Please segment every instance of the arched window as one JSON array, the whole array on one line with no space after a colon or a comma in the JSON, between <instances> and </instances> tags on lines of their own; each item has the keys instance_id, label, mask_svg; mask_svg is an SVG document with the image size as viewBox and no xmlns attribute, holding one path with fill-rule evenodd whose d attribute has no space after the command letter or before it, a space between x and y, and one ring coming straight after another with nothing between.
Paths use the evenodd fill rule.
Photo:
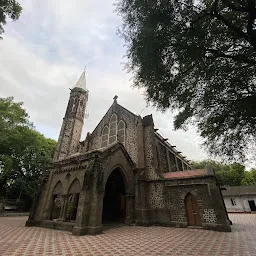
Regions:
<instances>
[{"instance_id":1,"label":"arched window","mask_svg":"<svg viewBox=\"0 0 256 256\"><path fill-rule=\"evenodd\" d=\"M80 189L80 183L78 179L76 178L75 178L69 188L68 193L69 197L68 202L67 209L66 209L68 220L71 221L76 219L77 212L79 199L81 187Z\"/></svg>"},{"instance_id":2,"label":"arched window","mask_svg":"<svg viewBox=\"0 0 256 256\"><path fill-rule=\"evenodd\" d=\"M107 126L105 126L102 132L102 139L101 146L102 148L107 146L108 145L108 141L109 129Z\"/></svg>"},{"instance_id":3,"label":"arched window","mask_svg":"<svg viewBox=\"0 0 256 256\"><path fill-rule=\"evenodd\" d=\"M111 144L115 142L116 142L117 138L117 118L116 114L113 114L111 117L109 125L109 142L107 143Z\"/></svg>"},{"instance_id":4,"label":"arched window","mask_svg":"<svg viewBox=\"0 0 256 256\"><path fill-rule=\"evenodd\" d=\"M124 121L121 120L118 125L117 135L118 137L118 141L124 144L125 144L125 125Z\"/></svg>"},{"instance_id":5,"label":"arched window","mask_svg":"<svg viewBox=\"0 0 256 256\"><path fill-rule=\"evenodd\" d=\"M63 187L61 181L58 181L55 186L53 190L52 191L52 204L51 215L51 219L56 219L60 218L61 210L63 206L63 198L61 196L63 193Z\"/></svg>"}]
</instances>

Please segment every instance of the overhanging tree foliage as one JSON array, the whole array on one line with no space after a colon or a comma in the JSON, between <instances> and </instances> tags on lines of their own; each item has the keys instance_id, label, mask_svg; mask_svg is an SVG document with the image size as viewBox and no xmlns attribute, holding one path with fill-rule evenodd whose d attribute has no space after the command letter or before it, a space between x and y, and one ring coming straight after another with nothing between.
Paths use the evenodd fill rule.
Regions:
<instances>
[{"instance_id":1,"label":"overhanging tree foliage","mask_svg":"<svg viewBox=\"0 0 256 256\"><path fill-rule=\"evenodd\" d=\"M249 147L256 144L256 88L255 84L256 68L256 0L158 0L118 0L117 5L117 12L122 16L123 24L119 32L126 42L128 49L128 68L134 75L134 85L146 89L147 100L152 102L159 108L164 110L168 108L179 111L175 118L174 124L176 129L185 128L191 123L196 122L200 134L204 139L209 152L229 159L244 160Z\"/></svg>"},{"instance_id":2,"label":"overhanging tree foliage","mask_svg":"<svg viewBox=\"0 0 256 256\"><path fill-rule=\"evenodd\" d=\"M29 117L25 109L22 107L22 103L18 103L14 102L12 97L7 98L0 98L0 197L8 197L14 199L18 198L27 200L30 204L34 195L38 188L40 181L40 177L42 173L52 160L52 156L56 143L54 140L46 138L41 134L33 129L32 125L29 121Z\"/></svg>"},{"instance_id":3,"label":"overhanging tree foliage","mask_svg":"<svg viewBox=\"0 0 256 256\"><path fill-rule=\"evenodd\" d=\"M238 163L234 163L228 164L212 160L207 160L203 161L197 162L192 162L191 164L193 169L200 169L208 167L212 168L215 172L219 185L224 186L232 186L251 185L256 185L256 170L254 169L249 170L251 171L246 171L244 166Z\"/></svg>"},{"instance_id":4,"label":"overhanging tree foliage","mask_svg":"<svg viewBox=\"0 0 256 256\"><path fill-rule=\"evenodd\" d=\"M11 18L14 21L16 21L19 17L22 10L22 8L18 2L14 0L0 0L0 39L2 39L1 34L5 33L4 32L3 26L4 24L5 26L7 17Z\"/></svg>"}]
</instances>

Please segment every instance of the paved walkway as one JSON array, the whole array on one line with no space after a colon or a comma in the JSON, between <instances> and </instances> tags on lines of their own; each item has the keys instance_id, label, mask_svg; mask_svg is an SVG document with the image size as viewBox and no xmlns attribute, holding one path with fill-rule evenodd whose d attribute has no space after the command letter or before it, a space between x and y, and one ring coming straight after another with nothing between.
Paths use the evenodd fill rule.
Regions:
<instances>
[{"instance_id":1,"label":"paved walkway","mask_svg":"<svg viewBox=\"0 0 256 256\"><path fill-rule=\"evenodd\" d=\"M24 227L27 217L0 217L0 255L21 255L25 256L34 255L95 255L176 255L198 255L202 256L219 255L256 255L256 214L231 214L230 217L233 222L233 233L226 233L203 230L198 230L181 228L161 227L150 227L126 226L105 230L104 233L96 236L81 236L83 237L72 236L69 232L53 230L36 227Z\"/></svg>"}]
</instances>

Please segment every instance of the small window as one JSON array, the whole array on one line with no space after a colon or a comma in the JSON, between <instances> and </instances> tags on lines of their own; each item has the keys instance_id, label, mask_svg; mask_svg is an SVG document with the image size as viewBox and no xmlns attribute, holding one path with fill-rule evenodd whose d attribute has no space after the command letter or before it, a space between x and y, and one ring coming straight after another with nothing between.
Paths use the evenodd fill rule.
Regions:
<instances>
[{"instance_id":1,"label":"small window","mask_svg":"<svg viewBox=\"0 0 256 256\"><path fill-rule=\"evenodd\" d=\"M102 138L101 147L106 147L108 144L109 128L106 126L105 126L102 132Z\"/></svg>"},{"instance_id":2,"label":"small window","mask_svg":"<svg viewBox=\"0 0 256 256\"><path fill-rule=\"evenodd\" d=\"M235 199L233 198L231 198L231 203L233 206L236 205Z\"/></svg>"}]
</instances>

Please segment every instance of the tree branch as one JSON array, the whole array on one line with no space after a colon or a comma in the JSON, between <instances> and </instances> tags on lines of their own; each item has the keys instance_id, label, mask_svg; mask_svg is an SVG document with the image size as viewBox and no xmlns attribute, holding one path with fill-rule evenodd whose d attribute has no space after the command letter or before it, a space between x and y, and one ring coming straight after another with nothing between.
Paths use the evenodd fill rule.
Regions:
<instances>
[{"instance_id":1,"label":"tree branch","mask_svg":"<svg viewBox=\"0 0 256 256\"><path fill-rule=\"evenodd\" d=\"M254 36L255 32L253 30L254 22L256 17L255 0L249 0L247 1L248 3L248 15L247 30L248 38L253 44L253 42L255 39L255 34Z\"/></svg>"},{"instance_id":2,"label":"tree branch","mask_svg":"<svg viewBox=\"0 0 256 256\"><path fill-rule=\"evenodd\" d=\"M256 50L256 44L255 40L251 40L248 36L248 34L244 33L242 30L235 26L224 17L225 16L220 15L217 9L218 9L218 6L219 0L215 0L212 5L211 15L216 18L223 23L231 30L234 32L240 37L244 39L250 43L255 50ZM254 2L256 0L249 0L247 1L252 1Z\"/></svg>"},{"instance_id":3,"label":"tree branch","mask_svg":"<svg viewBox=\"0 0 256 256\"><path fill-rule=\"evenodd\" d=\"M227 6L228 7L233 10L235 11L242 12L247 12L248 10L247 8L239 6L237 6L233 3L228 0L223 0L223 1Z\"/></svg>"},{"instance_id":4,"label":"tree branch","mask_svg":"<svg viewBox=\"0 0 256 256\"><path fill-rule=\"evenodd\" d=\"M205 48L205 50L209 52L214 54L216 57L220 57L232 59L236 61L238 61L249 64L256 65L256 60L246 58L244 55L228 55L215 49Z\"/></svg>"}]
</instances>

